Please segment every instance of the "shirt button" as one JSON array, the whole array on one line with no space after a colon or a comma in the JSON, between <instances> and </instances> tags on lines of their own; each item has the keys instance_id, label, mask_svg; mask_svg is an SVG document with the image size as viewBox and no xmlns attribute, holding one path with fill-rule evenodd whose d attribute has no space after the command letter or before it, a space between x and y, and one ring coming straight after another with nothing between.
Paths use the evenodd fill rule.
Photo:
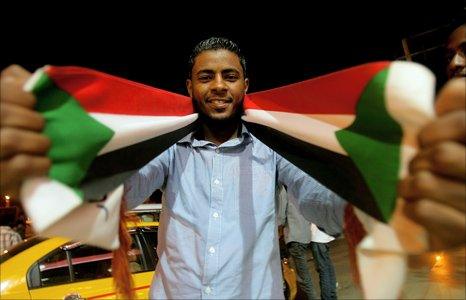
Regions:
<instances>
[{"instance_id":1,"label":"shirt button","mask_svg":"<svg viewBox=\"0 0 466 300\"><path fill-rule=\"evenodd\" d=\"M213 215L214 218L218 218L219 216L220 215L216 212L214 212Z\"/></svg>"},{"instance_id":2,"label":"shirt button","mask_svg":"<svg viewBox=\"0 0 466 300\"><path fill-rule=\"evenodd\" d=\"M218 148L216 148L215 151L217 154L220 153L220 149Z\"/></svg>"},{"instance_id":3,"label":"shirt button","mask_svg":"<svg viewBox=\"0 0 466 300\"><path fill-rule=\"evenodd\" d=\"M205 293L208 294L210 294L212 291L210 287L208 285L205 289Z\"/></svg>"},{"instance_id":4,"label":"shirt button","mask_svg":"<svg viewBox=\"0 0 466 300\"><path fill-rule=\"evenodd\" d=\"M215 253L215 248L214 247L210 247L209 250L210 253L213 254Z\"/></svg>"},{"instance_id":5,"label":"shirt button","mask_svg":"<svg viewBox=\"0 0 466 300\"><path fill-rule=\"evenodd\" d=\"M216 185L220 184L220 181L217 179L216 178L214 182Z\"/></svg>"}]
</instances>

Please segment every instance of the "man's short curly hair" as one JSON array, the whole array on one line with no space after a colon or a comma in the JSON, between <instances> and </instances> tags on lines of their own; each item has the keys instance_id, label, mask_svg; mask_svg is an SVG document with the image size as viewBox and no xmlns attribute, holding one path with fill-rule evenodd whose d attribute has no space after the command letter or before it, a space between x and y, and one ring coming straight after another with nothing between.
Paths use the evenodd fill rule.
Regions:
<instances>
[{"instance_id":1,"label":"man's short curly hair","mask_svg":"<svg viewBox=\"0 0 466 300\"><path fill-rule=\"evenodd\" d=\"M246 66L246 59L242 54L237 44L230 40L226 38L220 37L211 37L200 42L194 47L192 52L189 58L188 65L188 78L191 78L191 74L194 63L195 58L203 51L224 49L230 51L234 53L239 57L240 63L242 67L244 77L247 77Z\"/></svg>"}]
</instances>

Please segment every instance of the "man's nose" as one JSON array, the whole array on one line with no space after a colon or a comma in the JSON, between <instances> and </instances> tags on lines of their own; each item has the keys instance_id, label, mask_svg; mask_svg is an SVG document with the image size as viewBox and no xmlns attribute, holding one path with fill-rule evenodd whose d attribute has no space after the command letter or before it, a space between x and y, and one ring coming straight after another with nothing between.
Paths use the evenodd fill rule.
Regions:
<instances>
[{"instance_id":1,"label":"man's nose","mask_svg":"<svg viewBox=\"0 0 466 300\"><path fill-rule=\"evenodd\" d=\"M227 91L228 87L223 79L223 77L221 76L216 76L212 83L211 88L213 91L218 92L223 92Z\"/></svg>"},{"instance_id":2,"label":"man's nose","mask_svg":"<svg viewBox=\"0 0 466 300\"><path fill-rule=\"evenodd\" d=\"M460 52L456 53L452 59L451 64L456 67L465 67L466 65L466 58L464 53L458 53Z\"/></svg>"}]
</instances>

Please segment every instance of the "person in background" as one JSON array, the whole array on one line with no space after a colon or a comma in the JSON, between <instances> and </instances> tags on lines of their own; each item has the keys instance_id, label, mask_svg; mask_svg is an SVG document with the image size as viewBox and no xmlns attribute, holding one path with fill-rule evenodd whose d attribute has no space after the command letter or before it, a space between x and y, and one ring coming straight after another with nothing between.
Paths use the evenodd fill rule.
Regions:
<instances>
[{"instance_id":1,"label":"person in background","mask_svg":"<svg viewBox=\"0 0 466 300\"><path fill-rule=\"evenodd\" d=\"M286 250L293 259L298 277L298 284L300 288L305 294L308 299L317 299L311 275L307 261L307 251L310 247L313 255L315 268L319 275L319 284L321 293L321 299L337 299L335 270L329 254L329 247L327 243L335 239L319 230L315 224L311 223L305 219L295 206L288 198L285 187L281 187L278 196L278 220L279 226L283 226L284 239L286 246Z\"/></svg>"},{"instance_id":2,"label":"person in background","mask_svg":"<svg viewBox=\"0 0 466 300\"><path fill-rule=\"evenodd\" d=\"M311 223L310 226L311 235L312 239L310 245L311 249L314 259L316 269L319 275L319 283L321 294L321 299L337 299L337 295L336 288L338 287L338 283L336 279L335 269L329 252L330 250L328 243L334 240L335 237L328 235L322 231L313 223Z\"/></svg>"},{"instance_id":3,"label":"person in background","mask_svg":"<svg viewBox=\"0 0 466 300\"><path fill-rule=\"evenodd\" d=\"M21 238L24 239L26 238L26 216L24 212L21 207L18 207L19 212L14 225L13 229L20 234Z\"/></svg>"},{"instance_id":4,"label":"person in background","mask_svg":"<svg viewBox=\"0 0 466 300\"><path fill-rule=\"evenodd\" d=\"M13 224L15 224L16 218L16 207L7 207L5 208L0 208L0 254L9 249L18 243L22 241L22 237L19 233L12 229Z\"/></svg>"},{"instance_id":5,"label":"person in background","mask_svg":"<svg viewBox=\"0 0 466 300\"><path fill-rule=\"evenodd\" d=\"M446 71L448 79L456 77L465 78L466 76L466 23L464 23L454 29L449 36L446 42L445 48L446 52Z\"/></svg>"}]
</instances>

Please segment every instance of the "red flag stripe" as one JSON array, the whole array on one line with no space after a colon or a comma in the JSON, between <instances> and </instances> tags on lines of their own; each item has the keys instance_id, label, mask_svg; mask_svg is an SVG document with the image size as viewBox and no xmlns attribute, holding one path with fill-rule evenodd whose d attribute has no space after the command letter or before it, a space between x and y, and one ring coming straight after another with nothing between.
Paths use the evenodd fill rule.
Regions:
<instances>
[{"instance_id":1,"label":"red flag stripe","mask_svg":"<svg viewBox=\"0 0 466 300\"><path fill-rule=\"evenodd\" d=\"M390 63L389 61L366 64L312 79L278 88L250 94L245 98L244 105L245 109L260 109L274 111L310 114L355 114L356 105L362 92L368 83L378 72L387 67Z\"/></svg>"},{"instance_id":2,"label":"red flag stripe","mask_svg":"<svg viewBox=\"0 0 466 300\"><path fill-rule=\"evenodd\" d=\"M72 95L82 106L87 112L138 115L161 116L181 116L193 113L192 103L189 97L184 96L134 82L89 69L78 67L59 67L49 66L44 70L59 88Z\"/></svg>"}]
</instances>

